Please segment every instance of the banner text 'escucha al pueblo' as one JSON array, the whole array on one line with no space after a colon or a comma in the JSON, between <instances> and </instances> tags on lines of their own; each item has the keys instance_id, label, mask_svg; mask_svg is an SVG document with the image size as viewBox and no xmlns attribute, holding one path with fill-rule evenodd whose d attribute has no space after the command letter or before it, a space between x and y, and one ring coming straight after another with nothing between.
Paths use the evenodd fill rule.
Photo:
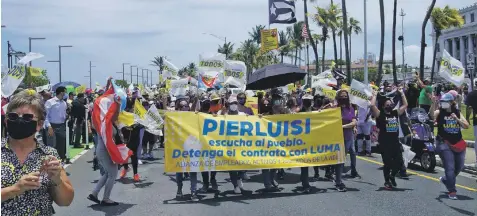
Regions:
<instances>
[{"instance_id":1,"label":"banner text 'escucha al pueblo'","mask_svg":"<svg viewBox=\"0 0 477 216\"><path fill-rule=\"evenodd\" d=\"M261 118L257 116L227 115L214 117L208 114L188 112L167 112L165 121L166 145L165 160L166 172L191 172L214 171L245 170L300 167L328 165L344 163L345 159L345 153L340 108L331 109L320 112L265 116Z\"/></svg>"}]
</instances>

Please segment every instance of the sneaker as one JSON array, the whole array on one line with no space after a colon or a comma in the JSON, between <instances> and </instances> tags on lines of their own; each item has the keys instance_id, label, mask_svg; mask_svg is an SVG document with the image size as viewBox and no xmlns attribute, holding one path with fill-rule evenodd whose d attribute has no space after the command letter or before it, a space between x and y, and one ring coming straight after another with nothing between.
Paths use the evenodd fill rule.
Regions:
<instances>
[{"instance_id":1,"label":"sneaker","mask_svg":"<svg viewBox=\"0 0 477 216\"><path fill-rule=\"evenodd\" d=\"M250 177L248 176L246 172L243 174L243 180L250 180Z\"/></svg>"},{"instance_id":2,"label":"sneaker","mask_svg":"<svg viewBox=\"0 0 477 216\"><path fill-rule=\"evenodd\" d=\"M371 157L372 157L372 153L370 152L366 152L366 156Z\"/></svg>"},{"instance_id":3,"label":"sneaker","mask_svg":"<svg viewBox=\"0 0 477 216\"><path fill-rule=\"evenodd\" d=\"M403 179L409 179L409 177L406 172L399 172L399 177Z\"/></svg>"},{"instance_id":4,"label":"sneaker","mask_svg":"<svg viewBox=\"0 0 477 216\"><path fill-rule=\"evenodd\" d=\"M138 164L141 165L144 163L139 159L138 160Z\"/></svg>"},{"instance_id":5,"label":"sneaker","mask_svg":"<svg viewBox=\"0 0 477 216\"><path fill-rule=\"evenodd\" d=\"M207 185L202 185L204 186L200 189L199 190L198 192L203 193L207 193L209 188L209 186Z\"/></svg>"},{"instance_id":6,"label":"sneaker","mask_svg":"<svg viewBox=\"0 0 477 216\"><path fill-rule=\"evenodd\" d=\"M242 192L239 186L238 186L234 188L234 193L237 194L241 194Z\"/></svg>"},{"instance_id":7,"label":"sneaker","mask_svg":"<svg viewBox=\"0 0 477 216\"><path fill-rule=\"evenodd\" d=\"M273 180L272 181L271 183L273 187L278 188L279 187L279 183L277 181Z\"/></svg>"},{"instance_id":8,"label":"sneaker","mask_svg":"<svg viewBox=\"0 0 477 216\"><path fill-rule=\"evenodd\" d=\"M456 194L456 192L449 192L448 195L449 199L456 200L458 200L458 198Z\"/></svg>"},{"instance_id":9,"label":"sneaker","mask_svg":"<svg viewBox=\"0 0 477 216\"><path fill-rule=\"evenodd\" d=\"M352 178L361 177L358 173L359 172L355 171L353 172L352 170L350 177Z\"/></svg>"},{"instance_id":10,"label":"sneaker","mask_svg":"<svg viewBox=\"0 0 477 216\"><path fill-rule=\"evenodd\" d=\"M244 189L242 180L237 180L238 187L242 190Z\"/></svg>"},{"instance_id":11,"label":"sneaker","mask_svg":"<svg viewBox=\"0 0 477 216\"><path fill-rule=\"evenodd\" d=\"M384 184L384 188L387 190L392 190L392 184L389 182L385 182Z\"/></svg>"},{"instance_id":12,"label":"sneaker","mask_svg":"<svg viewBox=\"0 0 477 216\"><path fill-rule=\"evenodd\" d=\"M182 191L182 187L178 187L176 195L176 199L181 199L183 196Z\"/></svg>"},{"instance_id":13,"label":"sneaker","mask_svg":"<svg viewBox=\"0 0 477 216\"><path fill-rule=\"evenodd\" d=\"M197 192L191 192L191 201L195 202L199 201L199 199L196 193Z\"/></svg>"},{"instance_id":14,"label":"sneaker","mask_svg":"<svg viewBox=\"0 0 477 216\"><path fill-rule=\"evenodd\" d=\"M346 192L347 191L346 186L342 183L340 184L335 185L337 191L342 192Z\"/></svg>"},{"instance_id":15,"label":"sneaker","mask_svg":"<svg viewBox=\"0 0 477 216\"><path fill-rule=\"evenodd\" d=\"M305 186L303 189L303 193L306 193L307 194L311 192L311 188L308 184L308 186Z\"/></svg>"},{"instance_id":16,"label":"sneaker","mask_svg":"<svg viewBox=\"0 0 477 216\"><path fill-rule=\"evenodd\" d=\"M124 178L129 170L130 169L124 169L124 167L121 171L120 176L120 178Z\"/></svg>"},{"instance_id":17,"label":"sneaker","mask_svg":"<svg viewBox=\"0 0 477 216\"><path fill-rule=\"evenodd\" d=\"M390 182L393 187L397 187L397 183L396 182L395 177L390 177Z\"/></svg>"},{"instance_id":18,"label":"sneaker","mask_svg":"<svg viewBox=\"0 0 477 216\"><path fill-rule=\"evenodd\" d=\"M441 183L445 185L445 181L444 177L440 177L439 180Z\"/></svg>"},{"instance_id":19,"label":"sneaker","mask_svg":"<svg viewBox=\"0 0 477 216\"><path fill-rule=\"evenodd\" d=\"M134 180L135 182L139 182L140 181L140 177L139 174L135 174L134 176Z\"/></svg>"}]
</instances>

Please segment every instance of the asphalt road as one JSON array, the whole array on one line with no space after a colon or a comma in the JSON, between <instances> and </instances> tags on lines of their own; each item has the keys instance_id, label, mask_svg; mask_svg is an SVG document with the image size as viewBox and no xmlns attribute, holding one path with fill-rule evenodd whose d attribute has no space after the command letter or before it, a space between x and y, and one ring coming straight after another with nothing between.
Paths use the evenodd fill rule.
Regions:
<instances>
[{"instance_id":1,"label":"asphalt road","mask_svg":"<svg viewBox=\"0 0 477 216\"><path fill-rule=\"evenodd\" d=\"M366 216L445 215L477 215L477 186L476 177L465 174L458 177L457 182L459 184L458 193L459 200L449 200L445 192L445 187L438 182L438 178L443 173L441 169L431 174L419 171L419 167L412 165L410 180L397 180L398 188L392 191L383 190L383 180L379 155L373 158L359 158L357 162L357 168L362 178L344 180L349 191L345 193L337 192L334 188L332 182L324 181L311 182L314 187L311 194L304 194L296 190L301 185L299 179L299 169L288 170L284 181L279 181L282 191L265 195L256 191L263 188L262 179L258 172L249 172L250 180L244 183L245 188L251 191L245 195L236 195L232 194L233 185L229 182L227 173L218 173L217 178L222 192L215 198L213 193L201 195L201 200L197 202L175 199L176 190L175 175L164 175L164 164L162 159L153 161L139 166L139 172L143 180L139 183L132 183L132 172L127 179L117 181L112 193L112 199L122 204L115 207L104 207L95 205L86 198L93 188L99 176L99 171L93 172L89 161L92 157L91 150L66 169L75 189L75 199L70 207L55 207L58 215L84 215L88 216L105 215L128 215L141 216L164 215L170 216L181 215L187 216L214 215L240 216L269 215L277 216L302 215L362 215ZM187 180L184 184L184 194L190 194L189 190L190 185ZM163 152L159 150L154 153L162 158ZM314 174L310 169L310 177ZM324 171L320 170L320 174L324 175ZM202 186L199 182L198 187Z\"/></svg>"}]
</instances>

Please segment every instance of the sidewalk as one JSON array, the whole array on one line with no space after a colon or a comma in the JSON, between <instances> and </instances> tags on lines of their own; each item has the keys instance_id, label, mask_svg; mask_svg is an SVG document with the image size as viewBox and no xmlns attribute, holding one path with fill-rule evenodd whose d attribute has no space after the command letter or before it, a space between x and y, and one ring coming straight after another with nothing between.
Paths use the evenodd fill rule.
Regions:
<instances>
[{"instance_id":1,"label":"sidewalk","mask_svg":"<svg viewBox=\"0 0 477 216\"><path fill-rule=\"evenodd\" d=\"M475 149L473 148L468 147L466 150L465 162L465 166L463 172L464 172L477 175L476 158ZM442 163L439 156L437 154L436 156L437 162L437 166L442 167Z\"/></svg>"}]
</instances>

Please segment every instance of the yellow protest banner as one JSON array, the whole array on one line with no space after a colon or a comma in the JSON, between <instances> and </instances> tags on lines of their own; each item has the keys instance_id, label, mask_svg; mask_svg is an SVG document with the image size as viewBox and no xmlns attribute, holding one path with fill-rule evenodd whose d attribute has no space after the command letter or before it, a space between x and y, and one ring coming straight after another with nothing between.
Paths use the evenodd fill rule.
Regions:
<instances>
[{"instance_id":1,"label":"yellow protest banner","mask_svg":"<svg viewBox=\"0 0 477 216\"><path fill-rule=\"evenodd\" d=\"M324 95L329 98L331 99L335 99L336 95L336 91L335 90L323 89L322 90Z\"/></svg>"},{"instance_id":2,"label":"yellow protest banner","mask_svg":"<svg viewBox=\"0 0 477 216\"><path fill-rule=\"evenodd\" d=\"M142 105L139 101L140 100L135 100L134 109L134 114L138 115L141 119L143 119L145 115L147 112L147 111Z\"/></svg>"},{"instance_id":3,"label":"yellow protest banner","mask_svg":"<svg viewBox=\"0 0 477 216\"><path fill-rule=\"evenodd\" d=\"M165 156L165 172L191 172L266 169L318 166L338 164L345 162L345 153L340 109L329 109L318 113L302 113L286 115L273 115L260 118L256 116L245 116L231 115L214 117L208 114L188 112L167 112L165 124L166 149ZM320 136L320 134L333 134L333 136Z\"/></svg>"},{"instance_id":4,"label":"yellow protest banner","mask_svg":"<svg viewBox=\"0 0 477 216\"><path fill-rule=\"evenodd\" d=\"M287 85L288 90L290 93L294 91L296 91L296 85L293 83Z\"/></svg>"},{"instance_id":5,"label":"yellow protest banner","mask_svg":"<svg viewBox=\"0 0 477 216\"><path fill-rule=\"evenodd\" d=\"M123 125L126 126L130 126L134 124L134 115L131 113L122 111L122 112L119 113L118 118L118 123Z\"/></svg>"},{"instance_id":6,"label":"yellow protest banner","mask_svg":"<svg viewBox=\"0 0 477 216\"><path fill-rule=\"evenodd\" d=\"M261 30L261 51L263 52L267 52L278 48L278 35L276 27L275 29L265 29Z\"/></svg>"}]
</instances>

